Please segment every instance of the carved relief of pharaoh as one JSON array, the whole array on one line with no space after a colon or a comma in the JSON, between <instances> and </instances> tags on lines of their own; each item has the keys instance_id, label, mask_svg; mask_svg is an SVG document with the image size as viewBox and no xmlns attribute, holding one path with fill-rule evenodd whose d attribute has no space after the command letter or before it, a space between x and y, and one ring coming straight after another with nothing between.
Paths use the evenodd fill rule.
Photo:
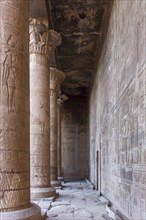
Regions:
<instances>
[{"instance_id":1,"label":"carved relief of pharaoh","mask_svg":"<svg viewBox=\"0 0 146 220\"><path fill-rule=\"evenodd\" d=\"M17 44L17 40L19 39L14 39L12 34L10 34L7 41L7 47L5 51L5 57L3 63L3 69L2 82L3 94L4 92L7 96L7 100L8 112L15 112L15 107L16 86L16 82L18 78L18 72L17 63L17 59L18 59L16 54L15 53L15 49Z\"/></svg>"}]
</instances>

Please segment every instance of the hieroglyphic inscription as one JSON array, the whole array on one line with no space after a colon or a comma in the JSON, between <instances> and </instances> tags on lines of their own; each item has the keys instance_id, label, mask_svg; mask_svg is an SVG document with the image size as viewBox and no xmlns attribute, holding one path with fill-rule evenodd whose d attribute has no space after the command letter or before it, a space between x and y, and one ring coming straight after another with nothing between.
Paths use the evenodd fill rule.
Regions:
<instances>
[{"instance_id":1,"label":"hieroglyphic inscription","mask_svg":"<svg viewBox=\"0 0 146 220\"><path fill-rule=\"evenodd\" d=\"M28 71L29 67L28 58L28 40L29 36L28 29L28 0L2 0L0 3L1 14L0 18L1 22L0 34L1 38L1 48L0 52L1 62L1 70L0 89L1 93L0 102L0 170L0 210L3 211L15 210L29 206L30 202L29 193L30 195L29 182L29 115L28 111L29 107L28 86Z\"/></svg>"}]
</instances>

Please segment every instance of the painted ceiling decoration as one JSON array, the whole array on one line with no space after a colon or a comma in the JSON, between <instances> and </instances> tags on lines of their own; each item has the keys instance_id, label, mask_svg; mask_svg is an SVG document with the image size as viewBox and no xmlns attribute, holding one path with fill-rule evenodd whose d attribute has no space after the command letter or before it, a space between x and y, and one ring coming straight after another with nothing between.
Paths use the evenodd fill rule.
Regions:
<instances>
[{"instance_id":1,"label":"painted ceiling decoration","mask_svg":"<svg viewBox=\"0 0 146 220\"><path fill-rule=\"evenodd\" d=\"M88 92L89 86L91 79L95 66L96 58L96 54L99 42L99 39L101 32L102 23L105 12L107 5L107 0L31 0L31 9L34 4L35 6L35 13L30 10L30 13L39 15L43 13L48 15L50 28L56 31L61 34L62 39L62 43L56 50L56 56L58 68L65 73L66 77L63 83L62 88L63 93L67 95L77 95L86 96ZM37 7L42 1L46 6L46 10L40 12L41 8ZM38 1L38 4L35 2Z\"/></svg>"}]
</instances>

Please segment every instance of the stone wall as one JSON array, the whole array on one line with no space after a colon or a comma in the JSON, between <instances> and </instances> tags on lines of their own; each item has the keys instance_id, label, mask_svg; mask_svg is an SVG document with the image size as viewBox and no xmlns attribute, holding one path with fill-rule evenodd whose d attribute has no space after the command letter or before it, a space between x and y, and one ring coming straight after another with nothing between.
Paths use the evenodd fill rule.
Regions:
<instances>
[{"instance_id":1,"label":"stone wall","mask_svg":"<svg viewBox=\"0 0 146 220\"><path fill-rule=\"evenodd\" d=\"M90 179L101 192L104 195L108 198L116 209L126 217L133 220L146 219L146 53L146 19L145 15L146 7L146 1L132 0L134 1L124 0L115 0L113 6L109 26L99 62L95 79L91 90L89 106L90 106L89 125L90 159Z\"/></svg>"},{"instance_id":2,"label":"stone wall","mask_svg":"<svg viewBox=\"0 0 146 220\"><path fill-rule=\"evenodd\" d=\"M87 135L87 105L86 98L82 97L69 97L69 101L68 99L64 104L63 116L62 121L62 167L63 175L65 179L83 179L87 177L88 173L88 157L87 140L88 142Z\"/></svg>"}]
</instances>

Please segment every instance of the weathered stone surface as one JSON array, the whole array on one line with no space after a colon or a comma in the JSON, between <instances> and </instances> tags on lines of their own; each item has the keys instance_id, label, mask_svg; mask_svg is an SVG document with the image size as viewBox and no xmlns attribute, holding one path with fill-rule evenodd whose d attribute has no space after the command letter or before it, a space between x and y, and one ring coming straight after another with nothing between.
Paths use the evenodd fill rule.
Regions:
<instances>
[{"instance_id":1,"label":"weathered stone surface","mask_svg":"<svg viewBox=\"0 0 146 220\"><path fill-rule=\"evenodd\" d=\"M63 106L64 102L68 100L68 97L66 95L60 94L58 99L57 100L57 172L58 180L61 180L59 181L63 180L62 167L61 168L62 164L62 160L61 147L62 149L61 144L61 138L62 126L61 128L62 114Z\"/></svg>"},{"instance_id":2,"label":"weathered stone surface","mask_svg":"<svg viewBox=\"0 0 146 220\"><path fill-rule=\"evenodd\" d=\"M60 185L60 182L58 181L57 168L57 99L59 94L59 90L62 82L64 79L64 73L60 71L56 68L50 67L50 174L51 182L52 186L56 186Z\"/></svg>"},{"instance_id":3,"label":"weathered stone surface","mask_svg":"<svg viewBox=\"0 0 146 220\"><path fill-rule=\"evenodd\" d=\"M38 17L40 18L47 17L47 10L46 5L44 0L29 0L29 16L32 18L38 18Z\"/></svg>"},{"instance_id":4,"label":"weathered stone surface","mask_svg":"<svg viewBox=\"0 0 146 220\"><path fill-rule=\"evenodd\" d=\"M83 219L81 220L88 219L98 219L103 220L102 215L106 215L105 205L101 204L102 203L98 204L94 201L96 195L96 200L99 200L99 196L97 196L95 191L88 189L88 184L84 181L79 181L75 182L68 182L64 184L64 186L63 190L59 190L59 196L56 200L56 201L51 203L51 208L47 211L46 220L53 219L51 220L59 219L61 220L66 219L71 220L76 219L78 220ZM70 201L69 203L66 203L66 199ZM82 199L83 197L82 201L79 197L79 194ZM90 207L89 205L89 198L90 200Z\"/></svg>"},{"instance_id":5,"label":"weathered stone surface","mask_svg":"<svg viewBox=\"0 0 146 220\"><path fill-rule=\"evenodd\" d=\"M50 156L50 139L49 135L50 129L50 120L49 95L50 91L49 86L49 64L51 49L48 42L49 38L49 32L46 25L44 24L43 20L35 19L30 19L30 41L29 45L30 59L30 156L31 178L31 194L32 198L40 198L52 196L55 194L55 190L50 187L50 162L49 164Z\"/></svg>"},{"instance_id":6,"label":"weathered stone surface","mask_svg":"<svg viewBox=\"0 0 146 220\"><path fill-rule=\"evenodd\" d=\"M0 211L9 210L13 210L27 206L29 206L30 202L29 177L29 114L28 79L28 5L28 1L24 2L25 1L0 1L0 6L1 10L0 19L1 24L0 33L1 38L0 43L0 66L1 70L0 89L0 155ZM22 10L24 10L23 16L21 16Z\"/></svg>"},{"instance_id":7,"label":"weathered stone surface","mask_svg":"<svg viewBox=\"0 0 146 220\"><path fill-rule=\"evenodd\" d=\"M29 178L30 174L29 159L30 154L29 143L29 59L28 61L29 54L28 47L29 43L28 18L28 0L10 0L8 1L0 1L0 21L1 25L0 30L0 34L1 38L0 43L0 71L1 75L0 82L0 218L8 220L11 219L40 219L40 210L37 206L30 204L30 182Z\"/></svg>"},{"instance_id":8,"label":"weathered stone surface","mask_svg":"<svg viewBox=\"0 0 146 220\"><path fill-rule=\"evenodd\" d=\"M88 173L88 161L87 142L88 138L87 131L87 103L85 98L83 97L69 97L68 101L64 103L64 108L62 122L62 154L62 170L64 178L65 179L83 179L87 177Z\"/></svg>"},{"instance_id":9,"label":"weathered stone surface","mask_svg":"<svg viewBox=\"0 0 146 220\"><path fill-rule=\"evenodd\" d=\"M145 64L146 60L146 19L145 15L146 5L146 1L136 1L114 1L110 22L99 63L96 75L91 92L90 103L90 171L90 179L95 185L112 203L123 215L130 219L146 219L146 138L146 110L145 106L146 98L146 68Z\"/></svg>"},{"instance_id":10,"label":"weathered stone surface","mask_svg":"<svg viewBox=\"0 0 146 220\"><path fill-rule=\"evenodd\" d=\"M59 0L50 0L51 7L49 12L52 17L52 23L55 30L61 34L62 40L62 44L58 47L57 52L58 56L58 62L60 67L63 72L66 72L66 79L64 80L62 88L64 93L67 95L72 95L87 96L88 92L89 83L93 72L95 63L96 63L95 56L101 29L103 16L106 10L108 0L65 0L67 1Z\"/></svg>"},{"instance_id":11,"label":"weathered stone surface","mask_svg":"<svg viewBox=\"0 0 146 220\"><path fill-rule=\"evenodd\" d=\"M1 212L0 214L0 218L3 220L41 220L40 211L40 207L34 204L33 204L27 208L19 210L8 212Z\"/></svg>"},{"instance_id":12,"label":"weathered stone surface","mask_svg":"<svg viewBox=\"0 0 146 220\"><path fill-rule=\"evenodd\" d=\"M78 210L74 212L74 216L77 220L77 217L79 219L83 218L81 219L86 219L87 218L88 219L93 217L94 216L90 213L92 212L90 212L86 209L79 208Z\"/></svg>"}]
</instances>

